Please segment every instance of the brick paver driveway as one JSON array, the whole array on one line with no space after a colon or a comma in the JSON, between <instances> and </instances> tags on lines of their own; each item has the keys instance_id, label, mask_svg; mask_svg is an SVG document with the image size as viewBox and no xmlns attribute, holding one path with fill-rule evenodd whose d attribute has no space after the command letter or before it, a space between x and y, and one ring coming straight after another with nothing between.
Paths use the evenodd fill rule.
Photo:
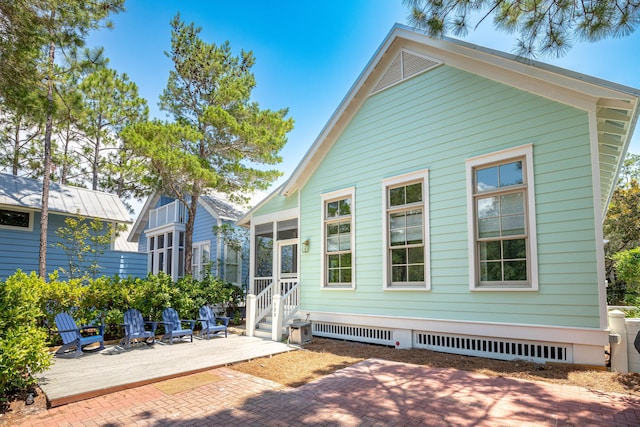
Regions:
<instances>
[{"instance_id":1,"label":"brick paver driveway","mask_svg":"<svg viewBox=\"0 0 640 427\"><path fill-rule=\"evenodd\" d=\"M21 425L28 426L217 426L287 426L291 425L358 426L414 425L441 426L640 426L640 398L611 393L602 393L577 387L493 377L451 369L439 369L372 359L341 370L314 382L295 389L226 368L208 370L220 380L170 394L152 384L54 408L44 413L28 416Z\"/></svg>"}]
</instances>

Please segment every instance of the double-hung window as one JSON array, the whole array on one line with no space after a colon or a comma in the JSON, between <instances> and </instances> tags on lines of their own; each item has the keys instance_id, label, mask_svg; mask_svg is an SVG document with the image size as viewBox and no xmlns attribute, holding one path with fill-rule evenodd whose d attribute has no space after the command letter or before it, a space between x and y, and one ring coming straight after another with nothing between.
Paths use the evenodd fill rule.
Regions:
<instances>
[{"instance_id":1,"label":"double-hung window","mask_svg":"<svg viewBox=\"0 0 640 427\"><path fill-rule=\"evenodd\" d=\"M225 253L224 260L225 258L224 269L224 279L229 282L237 284L241 282L240 279L240 269L241 261L240 252L236 249L229 245L225 245Z\"/></svg>"},{"instance_id":2,"label":"double-hung window","mask_svg":"<svg viewBox=\"0 0 640 427\"><path fill-rule=\"evenodd\" d=\"M198 280L202 280L210 267L210 246L208 241L199 242L193 243L192 248L192 277Z\"/></svg>"},{"instance_id":3,"label":"double-hung window","mask_svg":"<svg viewBox=\"0 0 640 427\"><path fill-rule=\"evenodd\" d=\"M467 178L469 182L470 234L470 265L471 289L478 290L494 289L537 290L537 267L535 223L535 203L534 198L532 146L529 145L467 160Z\"/></svg>"},{"instance_id":4,"label":"double-hung window","mask_svg":"<svg viewBox=\"0 0 640 427\"><path fill-rule=\"evenodd\" d=\"M383 180L383 192L384 210L383 214L385 235L384 234L385 259L383 277L385 289L430 289L429 274L428 213L428 170L418 172Z\"/></svg>"},{"instance_id":5,"label":"double-hung window","mask_svg":"<svg viewBox=\"0 0 640 427\"><path fill-rule=\"evenodd\" d=\"M322 282L324 287L331 288L353 288L355 284L354 257L354 203L354 188L323 195L323 245L324 249L323 264L323 275Z\"/></svg>"}]
</instances>

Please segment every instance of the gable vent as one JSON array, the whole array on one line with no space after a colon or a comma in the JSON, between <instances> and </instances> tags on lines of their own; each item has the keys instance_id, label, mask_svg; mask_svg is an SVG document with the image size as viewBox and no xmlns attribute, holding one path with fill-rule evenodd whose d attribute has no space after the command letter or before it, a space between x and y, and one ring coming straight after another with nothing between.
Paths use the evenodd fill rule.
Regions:
<instances>
[{"instance_id":1,"label":"gable vent","mask_svg":"<svg viewBox=\"0 0 640 427\"><path fill-rule=\"evenodd\" d=\"M411 77L431 69L443 63L435 59L412 53L402 50L397 55L382 76L372 91L372 94L380 91Z\"/></svg>"}]
</instances>

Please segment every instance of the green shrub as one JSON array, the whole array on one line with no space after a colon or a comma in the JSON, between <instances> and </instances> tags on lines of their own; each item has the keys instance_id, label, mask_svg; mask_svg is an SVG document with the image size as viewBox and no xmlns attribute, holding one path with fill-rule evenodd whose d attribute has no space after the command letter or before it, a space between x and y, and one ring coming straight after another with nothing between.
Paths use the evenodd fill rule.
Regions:
<instances>
[{"instance_id":1,"label":"green shrub","mask_svg":"<svg viewBox=\"0 0 640 427\"><path fill-rule=\"evenodd\" d=\"M171 307L176 294L178 291L172 282L171 277L163 273L156 275L150 274L143 279L138 279L134 282L131 290L132 294L131 303L128 308L134 308L139 310L145 318L153 320L161 320L161 313L164 308Z\"/></svg>"},{"instance_id":2,"label":"green shrub","mask_svg":"<svg viewBox=\"0 0 640 427\"><path fill-rule=\"evenodd\" d=\"M130 305L131 295L130 288L127 282L121 279L117 276L113 277L104 276L93 280L89 280L85 286L83 297L79 304L78 317L84 324L97 323L105 325L105 339L110 340L118 338L122 333L123 312Z\"/></svg>"},{"instance_id":3,"label":"green shrub","mask_svg":"<svg viewBox=\"0 0 640 427\"><path fill-rule=\"evenodd\" d=\"M5 396L14 391L24 390L36 381L30 374L42 372L49 366L51 358L46 346L47 335L43 328L38 327L38 321L43 314L39 304L45 284L34 272L28 276L19 270L4 282L0 282L0 395Z\"/></svg>"},{"instance_id":4,"label":"green shrub","mask_svg":"<svg viewBox=\"0 0 640 427\"><path fill-rule=\"evenodd\" d=\"M105 339L116 339L122 337L123 312L130 308L137 308L146 319L161 320L162 309L174 307L181 317L187 319L197 319L199 308L203 305L221 305L227 314L238 321L240 316L238 306L244 299L244 294L240 288L211 275L200 281L187 276L175 282L167 274L149 275L144 278L101 277L94 280L83 278L61 281L57 273L51 274L47 283L33 273L29 276L19 271L4 282L0 282L0 393L5 394L10 391L23 389L35 381L29 374L43 371L48 367L51 359L46 346L60 344L59 335L48 332L55 329L54 316L63 311L70 313L78 325L86 325L97 321L106 324Z\"/></svg>"},{"instance_id":5,"label":"green shrub","mask_svg":"<svg viewBox=\"0 0 640 427\"><path fill-rule=\"evenodd\" d=\"M618 279L625 283L625 292L624 303L630 305L636 305L640 299L640 246L626 251L619 252L613 255Z\"/></svg>"}]
</instances>

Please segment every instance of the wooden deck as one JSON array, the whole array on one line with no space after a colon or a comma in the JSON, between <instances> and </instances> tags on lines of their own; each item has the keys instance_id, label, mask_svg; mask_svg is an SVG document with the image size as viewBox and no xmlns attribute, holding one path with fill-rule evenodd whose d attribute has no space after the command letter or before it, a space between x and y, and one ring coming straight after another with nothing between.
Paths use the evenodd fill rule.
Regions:
<instances>
[{"instance_id":1,"label":"wooden deck","mask_svg":"<svg viewBox=\"0 0 640 427\"><path fill-rule=\"evenodd\" d=\"M117 345L107 345L105 350L97 353L85 353L80 357L73 359L54 358L52 365L49 370L37 376L41 388L46 395L50 406L53 407L155 382L186 375L238 362L290 351L297 349L284 343L249 336L229 334L228 338L214 337L208 340L195 337L193 343L186 340L169 345L165 342L158 342L154 345L134 344L128 351Z\"/></svg>"}]
</instances>

